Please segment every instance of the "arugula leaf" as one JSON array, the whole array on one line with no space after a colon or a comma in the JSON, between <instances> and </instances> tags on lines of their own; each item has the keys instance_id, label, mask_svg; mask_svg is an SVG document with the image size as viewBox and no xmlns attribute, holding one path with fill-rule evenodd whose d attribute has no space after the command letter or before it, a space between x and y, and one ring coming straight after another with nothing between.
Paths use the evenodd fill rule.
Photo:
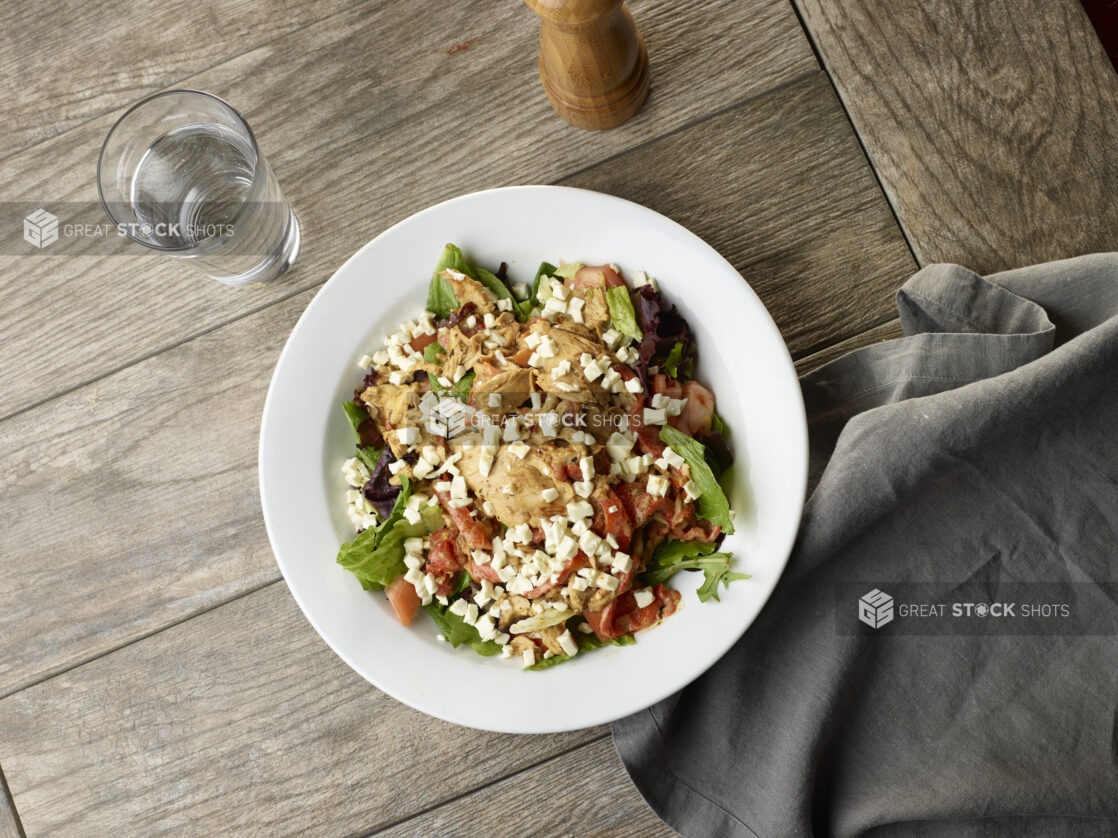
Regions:
<instances>
[{"instance_id":1,"label":"arugula leaf","mask_svg":"<svg viewBox=\"0 0 1118 838\"><path fill-rule=\"evenodd\" d=\"M603 641L593 634L585 634L581 632L571 631L575 638L580 654L609 645L620 646L628 646L637 643L636 638L631 633L608 641ZM576 656L562 654L538 661L537 663L527 668L536 671L546 669L571 660Z\"/></svg>"},{"instance_id":2,"label":"arugula leaf","mask_svg":"<svg viewBox=\"0 0 1118 838\"><path fill-rule=\"evenodd\" d=\"M361 436L359 430L362 423L369 417L365 410L355 403L351 401L341 403L349 424L355 441L360 447L361 441Z\"/></svg>"},{"instance_id":3,"label":"arugula leaf","mask_svg":"<svg viewBox=\"0 0 1118 838\"><path fill-rule=\"evenodd\" d=\"M678 379L681 373L688 378L693 374L694 359L689 357L685 359L684 354L686 348L684 342L676 342L661 365L670 377Z\"/></svg>"},{"instance_id":4,"label":"arugula leaf","mask_svg":"<svg viewBox=\"0 0 1118 838\"><path fill-rule=\"evenodd\" d=\"M705 602L712 598L718 600L718 585L728 586L731 581L750 578L747 574L734 573L730 571L731 553L714 553L715 545L699 542L666 541L657 547L645 570L645 578L649 584L663 584L678 570L702 570L706 579L697 591L700 601Z\"/></svg>"},{"instance_id":5,"label":"arugula leaf","mask_svg":"<svg viewBox=\"0 0 1118 838\"><path fill-rule=\"evenodd\" d=\"M541 277L553 275L557 268L544 260L540 265L536 273L531 286L531 292L528 300L529 310L542 303L539 297L539 293ZM545 287L548 287L545 283Z\"/></svg>"},{"instance_id":6,"label":"arugula leaf","mask_svg":"<svg viewBox=\"0 0 1118 838\"><path fill-rule=\"evenodd\" d=\"M607 289L605 295L610 314L611 324L621 334L640 340L643 335L630 299L628 288L623 285Z\"/></svg>"},{"instance_id":7,"label":"arugula leaf","mask_svg":"<svg viewBox=\"0 0 1118 838\"><path fill-rule=\"evenodd\" d=\"M406 572L403 543L406 538L421 537L429 532L425 521L412 525L403 518L404 508L411 493L410 480L401 474L401 490L389 516L377 526L366 529L351 542L344 543L340 548L336 559L338 564L350 571L358 578L365 590L381 589L389 584L398 576Z\"/></svg>"},{"instance_id":8,"label":"arugula leaf","mask_svg":"<svg viewBox=\"0 0 1118 838\"><path fill-rule=\"evenodd\" d=\"M455 648L467 642L473 650L482 656L492 656L500 653L502 647L491 641L483 641L476 628L466 623L462 617L449 611L449 606L444 606L434 600L423 608L433 619L444 637Z\"/></svg>"},{"instance_id":9,"label":"arugula leaf","mask_svg":"<svg viewBox=\"0 0 1118 838\"><path fill-rule=\"evenodd\" d=\"M698 514L712 523L722 527L722 531L727 534L733 533L734 529L730 516L730 505L725 495L704 455L705 448L702 443L668 425L664 425L660 431L660 439L682 457L690 466L691 478L698 494L696 505Z\"/></svg>"},{"instance_id":10,"label":"arugula leaf","mask_svg":"<svg viewBox=\"0 0 1118 838\"><path fill-rule=\"evenodd\" d=\"M440 275L444 270L451 269L476 279L473 269L465 259L460 249L452 244L446 244L435 268L429 288L426 309L440 318L448 317L453 310L457 309L460 305L449 282Z\"/></svg>"},{"instance_id":11,"label":"arugula leaf","mask_svg":"<svg viewBox=\"0 0 1118 838\"><path fill-rule=\"evenodd\" d=\"M424 361L431 364L439 363L445 355L446 351L438 341L433 341L424 347L423 354Z\"/></svg>"},{"instance_id":12,"label":"arugula leaf","mask_svg":"<svg viewBox=\"0 0 1118 838\"><path fill-rule=\"evenodd\" d=\"M458 382L453 384L450 388L445 387L439 382L435 376L429 375L429 383L432 389L439 397L449 396L464 402L468 400L476 376L475 372L471 370L464 375Z\"/></svg>"}]
</instances>

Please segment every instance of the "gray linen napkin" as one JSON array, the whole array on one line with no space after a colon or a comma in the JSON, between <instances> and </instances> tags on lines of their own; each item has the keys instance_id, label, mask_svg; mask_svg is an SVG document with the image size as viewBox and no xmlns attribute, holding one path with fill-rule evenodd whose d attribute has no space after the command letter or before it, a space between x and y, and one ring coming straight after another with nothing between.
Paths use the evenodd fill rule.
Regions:
<instances>
[{"instance_id":1,"label":"gray linen napkin","mask_svg":"<svg viewBox=\"0 0 1118 838\"><path fill-rule=\"evenodd\" d=\"M1118 836L1118 535L1118 254L1099 254L983 277L956 265L932 265L915 274L896 294L906 338L865 348L830 363L802 379L812 444L814 487L790 563L767 606L739 643L712 669L676 696L613 725L614 743L634 782L659 816L685 836ZM1001 601L1026 606L1058 601L1072 616L1008 614L1006 621L952 615L955 606ZM901 616L905 600L948 604L945 616ZM891 609L877 597L867 607L867 625L858 621L860 595L877 590L895 599Z\"/></svg>"}]
</instances>

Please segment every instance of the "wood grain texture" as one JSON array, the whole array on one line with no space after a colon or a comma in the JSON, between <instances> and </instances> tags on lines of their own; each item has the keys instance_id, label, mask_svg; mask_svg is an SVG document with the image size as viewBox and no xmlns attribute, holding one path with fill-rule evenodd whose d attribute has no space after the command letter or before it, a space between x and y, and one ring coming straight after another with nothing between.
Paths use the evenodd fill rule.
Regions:
<instances>
[{"instance_id":1,"label":"wood grain texture","mask_svg":"<svg viewBox=\"0 0 1118 838\"><path fill-rule=\"evenodd\" d=\"M218 63L336 12L354 0L303 0L282 3L253 0L162 0L158 4L138 3L109 7L101 3L74 3L63 0L13 0L0 6L0 72L8 92L0 103L0 123L6 128L0 136L0 159L103 114Z\"/></svg>"},{"instance_id":2,"label":"wood grain texture","mask_svg":"<svg viewBox=\"0 0 1118 838\"><path fill-rule=\"evenodd\" d=\"M414 838L418 836L438 836L442 838L471 838L482 835L498 838L572 838L673 838L678 834L661 822L643 800L629 779L610 741L603 739L587 744L454 802L434 809L376 834L377 838ZM545 806L533 806L530 801L548 801Z\"/></svg>"},{"instance_id":3,"label":"wood grain texture","mask_svg":"<svg viewBox=\"0 0 1118 838\"><path fill-rule=\"evenodd\" d=\"M671 0L635 2L656 74L655 88L639 115L610 132L586 132L563 123L551 110L536 78L538 20L523 4L480 2L432 5L408 0L367 2L190 77L187 83L225 97L244 111L303 226L303 249L294 271L267 288L227 289L165 258L128 244L118 255L81 255L75 241L62 240L39 252L19 240L22 211L1 220L12 245L0 259L0 335L0 418L325 280L339 264L375 234L429 204L472 190L508 184L554 181L817 67L791 8L781 0L700 0L683 9ZM97 151L119 109L8 159L0 172L0 192L7 201L27 201L55 212L63 223L104 221L93 184Z\"/></svg>"},{"instance_id":4,"label":"wood grain texture","mask_svg":"<svg viewBox=\"0 0 1118 838\"><path fill-rule=\"evenodd\" d=\"M369 832L529 767L607 733L601 727L575 733L527 737L471 731L423 716L372 688L337 658L313 632L282 583L278 583L0 702L0 754L17 807L28 835L337 835Z\"/></svg>"},{"instance_id":5,"label":"wood grain texture","mask_svg":"<svg viewBox=\"0 0 1118 838\"><path fill-rule=\"evenodd\" d=\"M795 0L921 263L956 261L983 273L1115 247L1118 224L1118 78L1077 0L945 0L900 4L887 0Z\"/></svg>"},{"instance_id":6,"label":"wood grain texture","mask_svg":"<svg viewBox=\"0 0 1118 838\"><path fill-rule=\"evenodd\" d=\"M0 489L5 495L0 533L0 614L11 614L11 627L0 633L0 696L278 578L260 519L256 483L256 435L266 387L278 352L312 292L302 293L0 423ZM637 198L694 227L741 268L769 306L796 354L857 333L896 314L891 294L913 264L822 72L579 174L571 183ZM51 590L51 609L37 606L43 590ZM821 194L811 180L826 177L830 188Z\"/></svg>"},{"instance_id":7,"label":"wood grain texture","mask_svg":"<svg viewBox=\"0 0 1118 838\"><path fill-rule=\"evenodd\" d=\"M704 238L740 271L771 312L795 358L875 326L895 315L894 290L915 268L914 262L826 77L819 72L567 181L628 198L665 213Z\"/></svg>"},{"instance_id":8,"label":"wood grain texture","mask_svg":"<svg viewBox=\"0 0 1118 838\"><path fill-rule=\"evenodd\" d=\"M0 765L0 838L26 838L3 776L2 767Z\"/></svg>"},{"instance_id":9,"label":"wood grain texture","mask_svg":"<svg viewBox=\"0 0 1118 838\"><path fill-rule=\"evenodd\" d=\"M806 356L802 357L795 361L796 372L801 376L856 349L904 336L898 317Z\"/></svg>"},{"instance_id":10,"label":"wood grain texture","mask_svg":"<svg viewBox=\"0 0 1118 838\"><path fill-rule=\"evenodd\" d=\"M297 318L313 295L309 291L30 411L0 423L0 522L0 695L279 578L261 518L256 475L256 450L264 395L276 358Z\"/></svg>"}]
</instances>

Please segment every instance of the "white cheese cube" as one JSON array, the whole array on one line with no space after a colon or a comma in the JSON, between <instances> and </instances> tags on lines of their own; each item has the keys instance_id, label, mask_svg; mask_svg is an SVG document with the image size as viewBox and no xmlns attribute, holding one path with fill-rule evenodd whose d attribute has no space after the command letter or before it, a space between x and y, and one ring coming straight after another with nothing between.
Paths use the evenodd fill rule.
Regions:
<instances>
[{"instance_id":1,"label":"white cheese cube","mask_svg":"<svg viewBox=\"0 0 1118 838\"><path fill-rule=\"evenodd\" d=\"M572 484L575 492L578 497L589 498L593 491L593 481L577 481Z\"/></svg>"},{"instance_id":2,"label":"white cheese cube","mask_svg":"<svg viewBox=\"0 0 1118 838\"><path fill-rule=\"evenodd\" d=\"M626 573L632 568L632 560L630 555L619 551L614 553L613 561L611 566L614 571L621 573Z\"/></svg>"},{"instance_id":3,"label":"white cheese cube","mask_svg":"<svg viewBox=\"0 0 1118 838\"><path fill-rule=\"evenodd\" d=\"M646 425L664 425L666 422L666 412L662 409L656 409L644 408L643 413L643 420Z\"/></svg>"},{"instance_id":4,"label":"white cheese cube","mask_svg":"<svg viewBox=\"0 0 1118 838\"><path fill-rule=\"evenodd\" d=\"M612 350L616 347L621 338L621 334L611 327L602 334L602 340L605 345Z\"/></svg>"},{"instance_id":5,"label":"white cheese cube","mask_svg":"<svg viewBox=\"0 0 1118 838\"><path fill-rule=\"evenodd\" d=\"M669 487L669 483L667 479L661 476L655 475L650 475L647 482L647 490L649 494L655 497L664 497Z\"/></svg>"},{"instance_id":6,"label":"white cheese cube","mask_svg":"<svg viewBox=\"0 0 1118 838\"><path fill-rule=\"evenodd\" d=\"M643 387L638 377L634 377L625 382L625 387L627 391L633 394L639 394L643 391Z\"/></svg>"},{"instance_id":7,"label":"white cheese cube","mask_svg":"<svg viewBox=\"0 0 1118 838\"><path fill-rule=\"evenodd\" d=\"M467 498L467 485L465 479L460 475L453 478L450 487L450 498L457 500Z\"/></svg>"},{"instance_id":8,"label":"white cheese cube","mask_svg":"<svg viewBox=\"0 0 1118 838\"><path fill-rule=\"evenodd\" d=\"M508 446L508 451L519 459L523 459L530 452L531 448L525 443L521 441L518 441Z\"/></svg>"},{"instance_id":9,"label":"white cheese cube","mask_svg":"<svg viewBox=\"0 0 1118 838\"><path fill-rule=\"evenodd\" d=\"M569 630L568 630L558 637L558 642L566 655L573 656L578 653L578 647Z\"/></svg>"},{"instance_id":10,"label":"white cheese cube","mask_svg":"<svg viewBox=\"0 0 1118 838\"><path fill-rule=\"evenodd\" d=\"M396 431L398 441L403 445L409 447L414 445L420 440L420 432L418 428L410 426L401 428Z\"/></svg>"},{"instance_id":11,"label":"white cheese cube","mask_svg":"<svg viewBox=\"0 0 1118 838\"><path fill-rule=\"evenodd\" d=\"M594 465L592 457L587 456L580 459L579 463L579 467L582 474L583 480L591 480L595 475Z\"/></svg>"},{"instance_id":12,"label":"white cheese cube","mask_svg":"<svg viewBox=\"0 0 1118 838\"><path fill-rule=\"evenodd\" d=\"M468 602L464 599L459 598L455 600L449 607L449 612L455 614L455 615L464 617L467 612Z\"/></svg>"},{"instance_id":13,"label":"white cheese cube","mask_svg":"<svg viewBox=\"0 0 1118 838\"><path fill-rule=\"evenodd\" d=\"M585 501L570 502L566 506L568 517L574 520L592 517L593 513L593 507L589 502Z\"/></svg>"},{"instance_id":14,"label":"white cheese cube","mask_svg":"<svg viewBox=\"0 0 1118 838\"><path fill-rule=\"evenodd\" d=\"M636 604L638 608L644 608L651 604L655 597L650 589L643 589L635 592L634 597Z\"/></svg>"}]
</instances>

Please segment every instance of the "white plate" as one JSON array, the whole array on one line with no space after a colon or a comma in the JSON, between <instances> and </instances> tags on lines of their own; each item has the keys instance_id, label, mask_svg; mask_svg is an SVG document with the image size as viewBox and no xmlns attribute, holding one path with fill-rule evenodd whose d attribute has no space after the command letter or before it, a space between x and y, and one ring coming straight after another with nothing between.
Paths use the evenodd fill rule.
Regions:
<instances>
[{"instance_id":1,"label":"white plate","mask_svg":"<svg viewBox=\"0 0 1118 838\"><path fill-rule=\"evenodd\" d=\"M527 185L465 195L422 211L385 231L350 258L320 290L297 323L278 361L264 408L259 452L261 501L272 548L292 594L315 629L347 664L381 690L421 711L461 725L503 732L538 733L571 730L605 723L637 711L677 691L711 666L743 633L761 609L784 568L799 523L807 475L807 425L796 375L782 338L759 299L729 263L694 234L652 210L612 196L569 188ZM627 276L639 269L657 277L668 300L678 306L695 332L700 360L696 377L714 389L736 459L731 497L737 531L724 542L736 557L736 570L753 574L722 591L720 602L699 603L694 592L702 574L678 573L673 584L683 591L682 607L661 625L640 635L635 646L604 648L545 671L521 671L514 659L486 658L436 642L436 626L422 613L408 628L400 626L382 593L363 591L355 577L334 563L339 544L354 537L345 509L340 463L352 455L352 439L339 403L350 398L362 375L356 359L382 345L383 337L422 311L432 269L447 241L459 245L473 261L492 270L505 260L514 279L530 281L540 261L616 262Z\"/></svg>"}]
</instances>

